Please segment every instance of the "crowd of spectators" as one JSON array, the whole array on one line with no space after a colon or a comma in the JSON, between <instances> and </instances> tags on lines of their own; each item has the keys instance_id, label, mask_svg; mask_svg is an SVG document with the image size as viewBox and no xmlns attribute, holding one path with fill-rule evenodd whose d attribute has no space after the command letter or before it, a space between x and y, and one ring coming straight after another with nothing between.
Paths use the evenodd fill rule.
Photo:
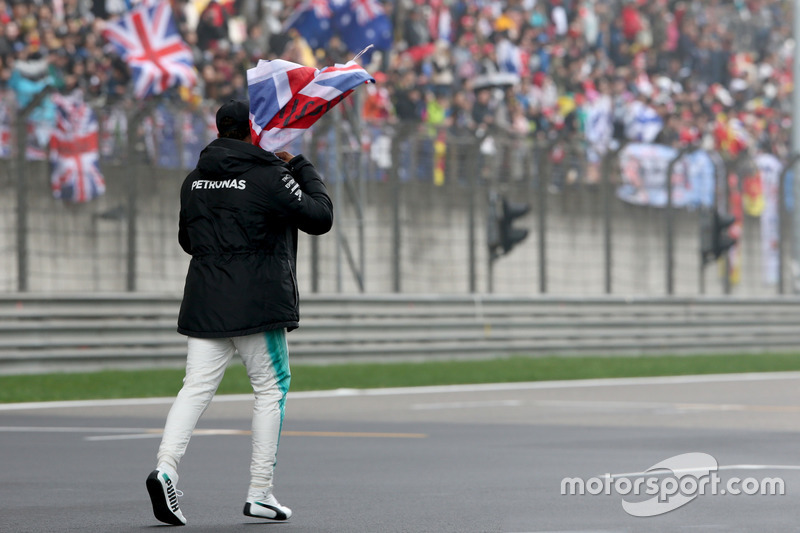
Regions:
<instances>
[{"instance_id":1,"label":"crowd of spectators","mask_svg":"<svg viewBox=\"0 0 800 533\"><path fill-rule=\"evenodd\" d=\"M622 140L658 142L674 146L696 144L735 155L746 149L767 151L786 158L790 130L793 44L791 2L776 0L523 0L506 2L413 2L399 31L402 40L386 71L385 92L371 91L373 98L391 103L371 119L417 120L443 126L456 133L470 132L480 137L493 130L511 137L572 138L579 136L589 144L591 155L601 153ZM492 86L491 79L508 80L496 73L517 73L518 82Z\"/></svg>"},{"instance_id":2,"label":"crowd of spectators","mask_svg":"<svg viewBox=\"0 0 800 533\"><path fill-rule=\"evenodd\" d=\"M495 137L583 139L596 157L622 139L670 144L704 143L733 153L745 149L761 149L786 158L789 138L793 43L791 32L791 2L782 0L401 0L381 3L395 22L395 48L388 53L374 53L368 69L378 81L362 98L365 121L377 127L400 123L418 123L422 132L491 139ZM128 68L102 37L102 23L125 10L124 0L0 0L0 91L13 90L21 106L45 83L64 91L81 88L86 96L104 106L131 99L131 80ZM259 59L280 57L321 67L353 57L335 37L325 50L312 51L298 34L281 30L283 23L301 1L214 0L198 3L186 0L171 0L180 32L193 51L200 82L192 91L175 91L176 96L189 101L219 102L246 97L245 71Z\"/></svg>"}]
</instances>

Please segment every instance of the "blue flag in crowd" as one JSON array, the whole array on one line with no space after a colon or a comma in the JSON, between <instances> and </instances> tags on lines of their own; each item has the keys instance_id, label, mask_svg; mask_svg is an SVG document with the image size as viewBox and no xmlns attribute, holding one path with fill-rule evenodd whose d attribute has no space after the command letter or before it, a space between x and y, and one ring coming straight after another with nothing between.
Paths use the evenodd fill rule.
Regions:
<instances>
[{"instance_id":1,"label":"blue flag in crowd","mask_svg":"<svg viewBox=\"0 0 800 533\"><path fill-rule=\"evenodd\" d=\"M328 0L305 0L299 5L285 23L285 29L296 29L300 34L308 43L311 48L316 49L325 47L333 34L332 22L333 12Z\"/></svg>"},{"instance_id":2,"label":"blue flag in crowd","mask_svg":"<svg viewBox=\"0 0 800 533\"><path fill-rule=\"evenodd\" d=\"M378 0L304 0L285 24L286 29L296 29L313 49L324 48L334 34L339 36L351 52L359 52L371 44L378 50L389 50L393 42L393 34L391 21ZM370 50L365 55L365 62L369 61Z\"/></svg>"},{"instance_id":3,"label":"blue flag in crowd","mask_svg":"<svg viewBox=\"0 0 800 533\"><path fill-rule=\"evenodd\" d=\"M179 148L178 129L177 118L176 114L163 105L158 105L153 114L154 126L153 130L155 151L157 165L163 168L174 169L181 168L181 154Z\"/></svg>"}]
</instances>

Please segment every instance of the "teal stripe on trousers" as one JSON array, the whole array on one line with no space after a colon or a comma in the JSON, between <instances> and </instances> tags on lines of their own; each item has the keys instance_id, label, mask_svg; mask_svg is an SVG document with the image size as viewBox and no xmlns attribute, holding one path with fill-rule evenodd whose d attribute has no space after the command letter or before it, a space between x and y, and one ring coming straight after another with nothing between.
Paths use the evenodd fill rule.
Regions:
<instances>
[{"instance_id":1,"label":"teal stripe on trousers","mask_svg":"<svg viewBox=\"0 0 800 533\"><path fill-rule=\"evenodd\" d=\"M280 417L280 424L281 432L285 413L285 406L286 396L289 390L291 378L288 357L288 350L286 340L286 333L284 329L270 330L265 332L265 338L267 349L271 359L277 382L277 385L281 393L281 399L279 403L281 416Z\"/></svg>"}]
</instances>

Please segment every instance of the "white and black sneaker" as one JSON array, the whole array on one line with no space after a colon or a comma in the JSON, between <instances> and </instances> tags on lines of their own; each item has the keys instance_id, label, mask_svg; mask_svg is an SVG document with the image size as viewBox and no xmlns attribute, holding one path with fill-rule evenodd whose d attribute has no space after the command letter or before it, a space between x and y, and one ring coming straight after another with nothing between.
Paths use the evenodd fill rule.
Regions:
<instances>
[{"instance_id":1,"label":"white and black sneaker","mask_svg":"<svg viewBox=\"0 0 800 533\"><path fill-rule=\"evenodd\" d=\"M243 514L246 516L276 520L288 520L292 515L292 510L289 508L280 504L270 492L257 497L253 497L249 496L244 506Z\"/></svg>"},{"instance_id":2,"label":"white and black sneaker","mask_svg":"<svg viewBox=\"0 0 800 533\"><path fill-rule=\"evenodd\" d=\"M173 525L185 525L186 521L179 507L177 498L183 494L175 488L179 477L176 473L162 467L160 467L151 472L146 481L147 488L152 504L154 516L158 520L165 523Z\"/></svg>"}]
</instances>

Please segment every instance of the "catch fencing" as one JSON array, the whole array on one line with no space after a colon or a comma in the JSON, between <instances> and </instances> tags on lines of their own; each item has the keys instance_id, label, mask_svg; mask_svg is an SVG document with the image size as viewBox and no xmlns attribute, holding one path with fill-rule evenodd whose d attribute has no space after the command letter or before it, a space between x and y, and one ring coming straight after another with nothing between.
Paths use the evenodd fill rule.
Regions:
<instances>
[{"instance_id":1,"label":"catch fencing","mask_svg":"<svg viewBox=\"0 0 800 533\"><path fill-rule=\"evenodd\" d=\"M489 141L419 124L362 124L353 106L341 105L288 150L305 153L321 170L336 205L334 232L321 237L300 236L298 267L299 287L304 294L498 294L574 296L686 296L730 294L757 298L792 292L790 263L792 238L783 174L772 198L771 233L765 232L766 216L740 215L740 240L733 255L708 264L702 260L702 230L710 209L728 210L732 193L746 194L754 157L726 158L714 153L706 154L713 163L713 205L683 205L670 196L676 180L646 186L663 188L667 203L650 202L630 193L630 171L620 164L620 150L609 151L603 158L591 158L585 140L579 137L514 137L496 132ZM128 103L126 108L98 108L101 127L101 168L106 180L106 194L85 204L73 204L53 199L45 145L37 157L22 157L35 135L19 137L12 112L8 128L10 149L0 163L0 292L62 293L121 292L179 295L189 259L176 243L180 185L203 145L213 138L213 110L158 100L148 104ZM530 234L508 253L495 259L490 246L492 199L504 198L531 206L529 214L515 222Z\"/></svg>"}]
</instances>

